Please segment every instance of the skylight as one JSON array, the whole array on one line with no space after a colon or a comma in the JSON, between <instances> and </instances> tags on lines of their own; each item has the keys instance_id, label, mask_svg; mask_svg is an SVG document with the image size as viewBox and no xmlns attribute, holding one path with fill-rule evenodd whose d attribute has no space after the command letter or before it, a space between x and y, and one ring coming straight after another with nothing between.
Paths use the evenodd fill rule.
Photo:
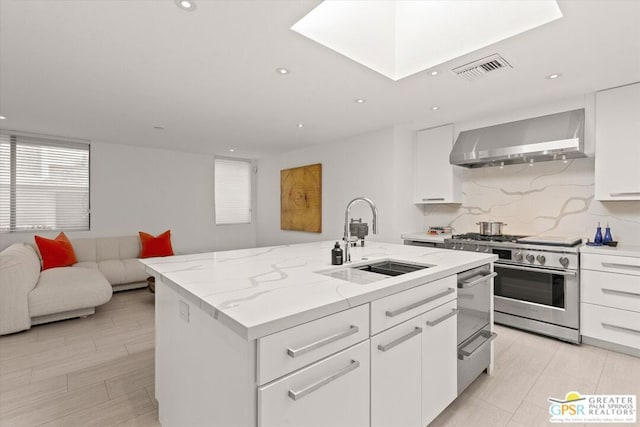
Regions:
<instances>
[{"instance_id":1,"label":"skylight","mask_svg":"<svg viewBox=\"0 0 640 427\"><path fill-rule=\"evenodd\" d=\"M555 0L522 0L516 1L492 0L420 1L410 0L343 0L339 1L324 1L290 28L295 31L355 61L396 81L421 71L427 69L560 18L562 14Z\"/></svg>"}]
</instances>

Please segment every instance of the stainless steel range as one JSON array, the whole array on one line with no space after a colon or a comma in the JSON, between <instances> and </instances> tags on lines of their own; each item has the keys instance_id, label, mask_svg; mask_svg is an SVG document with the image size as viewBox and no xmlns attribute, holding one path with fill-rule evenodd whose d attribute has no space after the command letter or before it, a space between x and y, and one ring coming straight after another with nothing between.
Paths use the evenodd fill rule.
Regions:
<instances>
[{"instance_id":1,"label":"stainless steel range","mask_svg":"<svg viewBox=\"0 0 640 427\"><path fill-rule=\"evenodd\" d=\"M575 343L580 342L579 323L579 263L578 249L581 239L568 239L558 238L536 239L532 237L507 235L489 236L472 233L461 235L455 235L444 241L445 248L449 249L492 253L499 256L494 268L498 275L494 280L494 322L544 334Z\"/></svg>"}]
</instances>

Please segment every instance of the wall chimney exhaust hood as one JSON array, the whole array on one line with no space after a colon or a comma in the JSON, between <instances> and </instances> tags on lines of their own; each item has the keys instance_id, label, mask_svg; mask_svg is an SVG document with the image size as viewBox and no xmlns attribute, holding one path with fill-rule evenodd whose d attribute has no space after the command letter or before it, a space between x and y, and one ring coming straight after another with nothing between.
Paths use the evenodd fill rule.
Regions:
<instances>
[{"instance_id":1,"label":"wall chimney exhaust hood","mask_svg":"<svg viewBox=\"0 0 640 427\"><path fill-rule=\"evenodd\" d=\"M586 157L584 150L584 133L585 109L578 109L549 115L460 132L451 152L450 157L450 164L471 168L567 159L571 158Z\"/></svg>"}]
</instances>

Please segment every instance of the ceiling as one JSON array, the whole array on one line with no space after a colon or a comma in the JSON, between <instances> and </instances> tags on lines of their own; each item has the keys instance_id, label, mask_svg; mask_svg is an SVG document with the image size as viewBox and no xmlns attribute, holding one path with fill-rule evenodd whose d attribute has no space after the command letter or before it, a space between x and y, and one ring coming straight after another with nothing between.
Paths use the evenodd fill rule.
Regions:
<instances>
[{"instance_id":1,"label":"ceiling","mask_svg":"<svg viewBox=\"0 0 640 427\"><path fill-rule=\"evenodd\" d=\"M435 77L424 71L395 82L288 29L320 2L316 1L238 1L196 0L196 11L183 11L171 0L112 1L108 0L0 0L0 114L7 117L0 126L9 129L115 143L167 148L193 152L257 157L332 141L398 124L421 128L452 122L474 119L500 112L554 101L640 80L640 1L558 1L565 17L433 68L441 72ZM494 53L500 53L514 68L493 73L471 82L453 74L450 69ZM281 66L292 72L283 76L274 71ZM557 72L563 76L553 81L544 77ZM360 97L367 100L362 105L353 102Z\"/></svg>"}]
</instances>

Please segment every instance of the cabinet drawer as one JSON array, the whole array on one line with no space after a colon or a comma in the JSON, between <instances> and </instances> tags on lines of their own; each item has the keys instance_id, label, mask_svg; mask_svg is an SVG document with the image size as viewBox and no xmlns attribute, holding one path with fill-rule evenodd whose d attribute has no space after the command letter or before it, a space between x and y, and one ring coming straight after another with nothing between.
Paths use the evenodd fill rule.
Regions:
<instances>
[{"instance_id":1,"label":"cabinet drawer","mask_svg":"<svg viewBox=\"0 0 640 427\"><path fill-rule=\"evenodd\" d=\"M457 292L457 287L456 276L454 275L441 279L371 302L371 329L372 335L396 325L456 298Z\"/></svg>"},{"instance_id":2,"label":"cabinet drawer","mask_svg":"<svg viewBox=\"0 0 640 427\"><path fill-rule=\"evenodd\" d=\"M584 270L581 279L581 299L583 302L616 308L640 312L640 276Z\"/></svg>"},{"instance_id":3,"label":"cabinet drawer","mask_svg":"<svg viewBox=\"0 0 640 427\"><path fill-rule=\"evenodd\" d=\"M640 276L640 258L634 257L628 257L612 255L596 254L581 254L581 265L582 269L617 273Z\"/></svg>"},{"instance_id":4,"label":"cabinet drawer","mask_svg":"<svg viewBox=\"0 0 640 427\"><path fill-rule=\"evenodd\" d=\"M640 350L640 313L624 310L583 303L581 306L581 335L602 340L634 348Z\"/></svg>"},{"instance_id":5,"label":"cabinet drawer","mask_svg":"<svg viewBox=\"0 0 640 427\"><path fill-rule=\"evenodd\" d=\"M347 310L306 323L259 339L258 344L258 357L257 380L259 385L266 383L361 341L369 337L369 304L364 305Z\"/></svg>"},{"instance_id":6,"label":"cabinet drawer","mask_svg":"<svg viewBox=\"0 0 640 427\"><path fill-rule=\"evenodd\" d=\"M369 427L370 414L369 399L370 352L369 340L363 342L268 385L258 388L258 427L298 427L302 426L313 427Z\"/></svg>"}]
</instances>

